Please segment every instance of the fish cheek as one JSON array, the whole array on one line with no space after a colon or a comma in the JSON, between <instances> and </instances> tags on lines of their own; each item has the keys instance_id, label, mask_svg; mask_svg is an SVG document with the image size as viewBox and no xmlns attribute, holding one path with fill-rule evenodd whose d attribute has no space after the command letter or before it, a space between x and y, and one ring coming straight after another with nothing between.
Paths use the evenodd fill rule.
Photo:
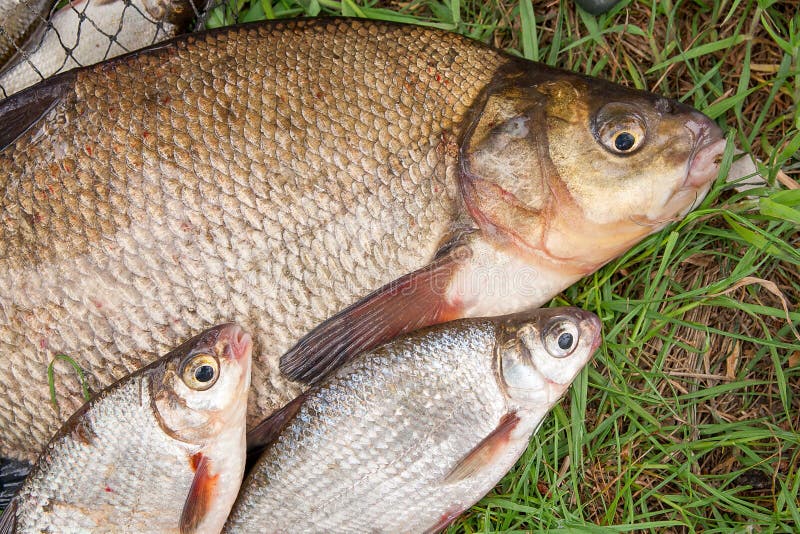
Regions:
<instances>
[{"instance_id":1,"label":"fish cheek","mask_svg":"<svg viewBox=\"0 0 800 534\"><path fill-rule=\"evenodd\" d=\"M167 369L160 380L151 380L150 385L150 394L152 410L159 425L165 434L177 440L190 443L202 443L212 431L212 427L216 426L214 419L202 411L193 409L189 406L185 397L186 388L173 369Z\"/></svg>"},{"instance_id":2,"label":"fish cheek","mask_svg":"<svg viewBox=\"0 0 800 534\"><path fill-rule=\"evenodd\" d=\"M541 211L547 204L548 190L544 173L546 168L541 161L542 149L540 135L541 106L527 93L512 89L496 95L488 96L482 110L467 132L460 151L462 172L460 179L468 209L480 226L493 228L505 233L512 229L532 247L541 237L542 219Z\"/></svg>"}]
</instances>

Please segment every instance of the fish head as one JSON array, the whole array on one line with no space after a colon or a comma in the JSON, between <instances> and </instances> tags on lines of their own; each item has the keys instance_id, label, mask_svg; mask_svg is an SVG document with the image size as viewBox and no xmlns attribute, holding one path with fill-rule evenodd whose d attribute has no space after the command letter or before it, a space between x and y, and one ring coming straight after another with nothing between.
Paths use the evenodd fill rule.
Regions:
<instances>
[{"instance_id":1,"label":"fish head","mask_svg":"<svg viewBox=\"0 0 800 534\"><path fill-rule=\"evenodd\" d=\"M579 275L592 272L652 232L685 215L702 200L716 176L725 141L719 127L705 115L680 102L597 79L538 65L532 69L530 62L512 61L507 73L487 89L481 100L474 106L460 144L460 187L468 211L479 227L499 243Z\"/></svg>"},{"instance_id":2,"label":"fish head","mask_svg":"<svg viewBox=\"0 0 800 534\"><path fill-rule=\"evenodd\" d=\"M186 342L171 352L151 382L151 394L160 424L169 435L179 440L194 443L202 443L217 436L225 426L237 421L244 423L251 371L252 347L252 337L236 324L224 324L207 330Z\"/></svg>"},{"instance_id":3,"label":"fish head","mask_svg":"<svg viewBox=\"0 0 800 534\"><path fill-rule=\"evenodd\" d=\"M579 372L589 361L601 342L601 322L595 314L576 308L544 308L516 314L502 318L499 326L496 359L497 373L508 396L522 406L549 407L562 396Z\"/></svg>"},{"instance_id":4,"label":"fish head","mask_svg":"<svg viewBox=\"0 0 800 534\"><path fill-rule=\"evenodd\" d=\"M208 0L201 0L194 4L189 0L141 0L141 6L144 10L155 23L169 23L185 29L188 25L198 14L203 12L208 4Z\"/></svg>"}]
</instances>

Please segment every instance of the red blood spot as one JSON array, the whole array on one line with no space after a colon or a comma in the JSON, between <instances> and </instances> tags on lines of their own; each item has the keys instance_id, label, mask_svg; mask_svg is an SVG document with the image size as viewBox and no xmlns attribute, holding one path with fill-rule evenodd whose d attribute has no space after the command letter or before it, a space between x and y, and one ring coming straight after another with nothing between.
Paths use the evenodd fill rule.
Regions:
<instances>
[{"instance_id":1,"label":"red blood spot","mask_svg":"<svg viewBox=\"0 0 800 534\"><path fill-rule=\"evenodd\" d=\"M441 75L438 73L436 73L435 78L437 82L441 83L442 79Z\"/></svg>"},{"instance_id":2,"label":"red blood spot","mask_svg":"<svg viewBox=\"0 0 800 534\"><path fill-rule=\"evenodd\" d=\"M168 96L164 98L162 102L163 105L167 105L171 102L171 98Z\"/></svg>"},{"instance_id":3,"label":"red blood spot","mask_svg":"<svg viewBox=\"0 0 800 534\"><path fill-rule=\"evenodd\" d=\"M40 338L39 343L40 348L43 350L47 348L48 343L46 338Z\"/></svg>"},{"instance_id":4,"label":"red blood spot","mask_svg":"<svg viewBox=\"0 0 800 534\"><path fill-rule=\"evenodd\" d=\"M54 189L52 185L48 185L47 188L49 190L50 194L55 194Z\"/></svg>"},{"instance_id":5,"label":"red blood spot","mask_svg":"<svg viewBox=\"0 0 800 534\"><path fill-rule=\"evenodd\" d=\"M106 492L113 492L112 487L111 489L107 484L107 487L106 485L104 489L105 491Z\"/></svg>"},{"instance_id":6,"label":"red blood spot","mask_svg":"<svg viewBox=\"0 0 800 534\"><path fill-rule=\"evenodd\" d=\"M86 153L90 156L92 156L92 150L91 146L87 145L86 144L85 149Z\"/></svg>"},{"instance_id":7,"label":"red blood spot","mask_svg":"<svg viewBox=\"0 0 800 534\"><path fill-rule=\"evenodd\" d=\"M144 131L143 133L143 137L146 141L150 136L150 133L148 131Z\"/></svg>"},{"instance_id":8,"label":"red blood spot","mask_svg":"<svg viewBox=\"0 0 800 534\"><path fill-rule=\"evenodd\" d=\"M96 308L101 309L102 309L104 305L103 302L97 299L90 298L89 300Z\"/></svg>"},{"instance_id":9,"label":"red blood spot","mask_svg":"<svg viewBox=\"0 0 800 534\"><path fill-rule=\"evenodd\" d=\"M318 91L315 95L315 97L319 99L320 98L321 98L323 93Z\"/></svg>"}]
</instances>

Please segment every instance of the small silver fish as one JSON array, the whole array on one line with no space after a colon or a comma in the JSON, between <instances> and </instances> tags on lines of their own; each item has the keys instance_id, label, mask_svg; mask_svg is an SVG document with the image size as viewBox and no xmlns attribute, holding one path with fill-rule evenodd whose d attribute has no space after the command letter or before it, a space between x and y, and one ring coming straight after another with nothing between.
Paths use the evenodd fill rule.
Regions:
<instances>
[{"instance_id":1,"label":"small silver fish","mask_svg":"<svg viewBox=\"0 0 800 534\"><path fill-rule=\"evenodd\" d=\"M195 337L152 364L106 388L75 413L51 441L0 521L0 532L73 532L77 531L174 532L219 532L235 499L244 473L246 400L250 379L252 340L239 326L230 324L214 327Z\"/></svg>"},{"instance_id":2,"label":"small silver fish","mask_svg":"<svg viewBox=\"0 0 800 534\"><path fill-rule=\"evenodd\" d=\"M418 532L441 529L490 490L512 466L526 448L533 433L595 351L600 341L600 320L593 314L573 308L554 308L489 319L470 319L448 323L400 338L354 359L248 434L248 444L262 445L279 436L259 459L246 480L224 531L231 532Z\"/></svg>"},{"instance_id":3,"label":"small silver fish","mask_svg":"<svg viewBox=\"0 0 800 534\"><path fill-rule=\"evenodd\" d=\"M54 0L0 0L0 68L16 53L18 49L32 33L45 21L49 9Z\"/></svg>"},{"instance_id":4,"label":"small silver fish","mask_svg":"<svg viewBox=\"0 0 800 534\"><path fill-rule=\"evenodd\" d=\"M28 39L21 52L9 60L8 64L0 73L0 96L8 96L55 74L81 66L90 65L132 51L140 49L183 33L196 13L191 0L76 0L55 12L51 18L49 26L44 24Z\"/></svg>"}]
</instances>

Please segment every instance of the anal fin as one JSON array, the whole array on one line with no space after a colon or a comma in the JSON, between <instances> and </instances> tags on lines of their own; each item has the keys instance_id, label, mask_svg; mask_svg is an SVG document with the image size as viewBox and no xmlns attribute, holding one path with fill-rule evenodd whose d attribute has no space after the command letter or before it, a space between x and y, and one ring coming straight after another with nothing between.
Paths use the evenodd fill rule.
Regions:
<instances>
[{"instance_id":1,"label":"anal fin","mask_svg":"<svg viewBox=\"0 0 800 534\"><path fill-rule=\"evenodd\" d=\"M447 301L446 290L455 273L472 255L468 246L457 245L449 248L428 266L403 276L373 292L358 302L319 325L280 358L280 369L289 379L309 384L317 382L357 354L374 347L398 335L436 324L459 318L460 309Z\"/></svg>"},{"instance_id":2,"label":"anal fin","mask_svg":"<svg viewBox=\"0 0 800 534\"><path fill-rule=\"evenodd\" d=\"M503 450L509 442L511 433L516 427L521 418L514 412L503 415L496 428L457 463L444 479L445 484L457 482L468 478L474 475L485 467L490 465Z\"/></svg>"},{"instance_id":3,"label":"anal fin","mask_svg":"<svg viewBox=\"0 0 800 534\"><path fill-rule=\"evenodd\" d=\"M201 453L197 453L192 459L192 464L195 468L195 475L189 490L180 519L180 534L187 534L195 532L206 516L213 503L213 498L219 475L211 475L211 461Z\"/></svg>"}]
</instances>

